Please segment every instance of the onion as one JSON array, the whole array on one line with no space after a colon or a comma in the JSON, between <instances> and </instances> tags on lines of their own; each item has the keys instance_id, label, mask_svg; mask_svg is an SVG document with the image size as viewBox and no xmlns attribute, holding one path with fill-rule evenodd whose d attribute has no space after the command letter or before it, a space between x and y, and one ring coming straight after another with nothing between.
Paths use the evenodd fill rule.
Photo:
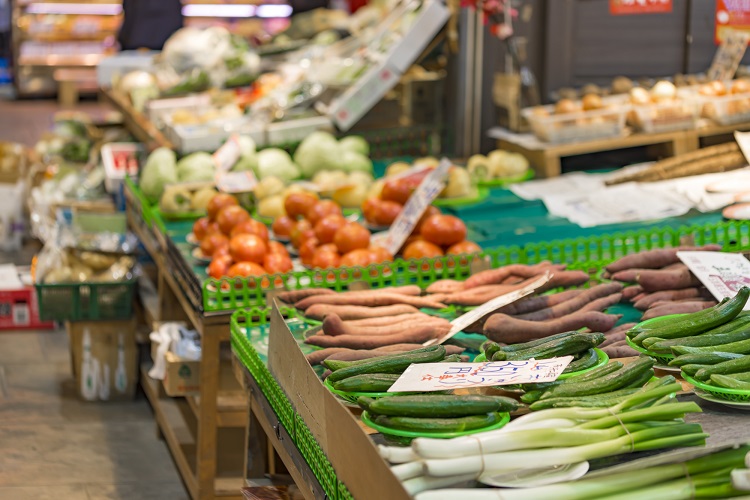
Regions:
<instances>
[{"instance_id":1,"label":"onion","mask_svg":"<svg viewBox=\"0 0 750 500\"><path fill-rule=\"evenodd\" d=\"M674 99L676 95L676 87L671 82L665 81L659 81L654 86L651 91L651 95L654 100L658 102L670 101Z\"/></svg>"}]
</instances>

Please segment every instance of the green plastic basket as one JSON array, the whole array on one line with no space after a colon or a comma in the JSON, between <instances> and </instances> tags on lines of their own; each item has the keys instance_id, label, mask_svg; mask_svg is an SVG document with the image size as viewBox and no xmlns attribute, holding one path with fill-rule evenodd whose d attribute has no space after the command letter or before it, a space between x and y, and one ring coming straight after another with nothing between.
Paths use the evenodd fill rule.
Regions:
<instances>
[{"instance_id":1,"label":"green plastic basket","mask_svg":"<svg viewBox=\"0 0 750 500\"><path fill-rule=\"evenodd\" d=\"M370 417L369 412L363 411L361 415L361 420L368 426L385 435L400 438L405 438L410 440L421 437L425 437L443 439L447 439L475 434L499 429L506 425L510 420L510 414L506 412L498 413L501 417L500 421L488 426L474 430L450 432L419 432L396 429L376 424Z\"/></svg>"},{"instance_id":2,"label":"green plastic basket","mask_svg":"<svg viewBox=\"0 0 750 500\"><path fill-rule=\"evenodd\" d=\"M584 370L580 370L575 372L565 373L561 374L558 378L558 380L562 380L582 375L588 372L605 365L609 362L609 358L607 354L603 351L597 348L593 348L597 353L598 361L596 365ZM482 352L475 357L474 362L483 362L487 361L486 354Z\"/></svg>"},{"instance_id":3,"label":"green plastic basket","mask_svg":"<svg viewBox=\"0 0 750 500\"><path fill-rule=\"evenodd\" d=\"M333 393L350 403L357 404L358 398L361 397L369 397L374 399L396 395L398 393L380 392L348 392L335 389L330 381L327 378L324 382L324 386L330 390Z\"/></svg>"},{"instance_id":4,"label":"green plastic basket","mask_svg":"<svg viewBox=\"0 0 750 500\"><path fill-rule=\"evenodd\" d=\"M40 319L44 321L118 320L128 319L132 317L133 299L138 280L134 279L127 282L35 284L37 295Z\"/></svg>"},{"instance_id":5,"label":"green plastic basket","mask_svg":"<svg viewBox=\"0 0 750 500\"><path fill-rule=\"evenodd\" d=\"M683 372L682 373L684 380L696 387L718 398L732 402L743 403L750 403L750 391L726 388L711 385L707 383L697 380Z\"/></svg>"},{"instance_id":6,"label":"green plastic basket","mask_svg":"<svg viewBox=\"0 0 750 500\"><path fill-rule=\"evenodd\" d=\"M523 182L533 179L535 175L534 171L532 169L528 169L524 174L518 176L501 179L497 179L489 181L479 181L479 186L491 188L506 188L512 184Z\"/></svg>"},{"instance_id":7,"label":"green plastic basket","mask_svg":"<svg viewBox=\"0 0 750 500\"><path fill-rule=\"evenodd\" d=\"M489 188L481 186L479 186L474 189L472 193L466 196L453 198L436 198L432 204L438 207L444 208L459 207L476 204L486 199L489 195Z\"/></svg>"},{"instance_id":8,"label":"green plastic basket","mask_svg":"<svg viewBox=\"0 0 750 500\"><path fill-rule=\"evenodd\" d=\"M655 360L657 365L666 366L668 367L670 361L676 357L672 354L662 354L653 352L638 345L634 343L631 339L626 337L626 343L631 347L637 351L641 353L645 354Z\"/></svg>"}]
</instances>

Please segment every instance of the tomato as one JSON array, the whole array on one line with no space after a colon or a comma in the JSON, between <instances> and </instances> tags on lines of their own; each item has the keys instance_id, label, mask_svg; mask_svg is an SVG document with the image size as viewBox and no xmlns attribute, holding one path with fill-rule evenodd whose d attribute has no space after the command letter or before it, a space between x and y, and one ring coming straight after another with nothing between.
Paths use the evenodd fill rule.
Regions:
<instances>
[{"instance_id":1,"label":"tomato","mask_svg":"<svg viewBox=\"0 0 750 500\"><path fill-rule=\"evenodd\" d=\"M239 234L254 234L262 239L267 243L269 240L269 232L265 224L253 219L247 219L237 224L230 232L230 237L233 237Z\"/></svg>"},{"instance_id":2,"label":"tomato","mask_svg":"<svg viewBox=\"0 0 750 500\"><path fill-rule=\"evenodd\" d=\"M377 208L383 201L377 198L367 198L362 204L361 209L364 216L367 221L371 223L375 224L375 215Z\"/></svg>"},{"instance_id":3,"label":"tomato","mask_svg":"<svg viewBox=\"0 0 750 500\"><path fill-rule=\"evenodd\" d=\"M480 246L473 242L464 240L449 247L446 251L446 255L456 255L478 253L482 251Z\"/></svg>"},{"instance_id":4,"label":"tomato","mask_svg":"<svg viewBox=\"0 0 750 500\"><path fill-rule=\"evenodd\" d=\"M303 237L303 233L306 231L312 230L311 224L305 219L301 219L295 223L295 225L290 234L290 240L292 244L295 248L299 248L300 245L304 239L306 239L309 233Z\"/></svg>"},{"instance_id":5,"label":"tomato","mask_svg":"<svg viewBox=\"0 0 750 500\"><path fill-rule=\"evenodd\" d=\"M332 214L322 218L315 226L314 231L316 236L321 243L329 243L333 242L336 232L342 227L349 223L342 215Z\"/></svg>"},{"instance_id":6,"label":"tomato","mask_svg":"<svg viewBox=\"0 0 750 500\"><path fill-rule=\"evenodd\" d=\"M206 235L204 239L201 241L200 248L204 256L213 256L216 251L221 247L227 247L229 243L229 239L223 234L219 232L213 232Z\"/></svg>"},{"instance_id":7,"label":"tomato","mask_svg":"<svg viewBox=\"0 0 750 500\"><path fill-rule=\"evenodd\" d=\"M224 193L218 193L211 199L207 205L207 210L208 218L212 221L216 220L217 215L221 209L227 207L227 206L238 205L238 201L234 196Z\"/></svg>"},{"instance_id":8,"label":"tomato","mask_svg":"<svg viewBox=\"0 0 750 500\"><path fill-rule=\"evenodd\" d=\"M212 258L215 258L219 256L230 256L229 247L228 245L222 245L215 249L214 251L211 255Z\"/></svg>"},{"instance_id":9,"label":"tomato","mask_svg":"<svg viewBox=\"0 0 750 500\"><path fill-rule=\"evenodd\" d=\"M229 243L229 250L233 260L237 262L246 261L255 262L259 264L263 262L264 258L267 253L267 247L264 241L256 235L252 234L238 234L231 239Z\"/></svg>"},{"instance_id":10,"label":"tomato","mask_svg":"<svg viewBox=\"0 0 750 500\"><path fill-rule=\"evenodd\" d=\"M334 251L322 249L318 248L315 252L312 259L312 267L315 268L322 268L322 269L339 267L339 264L341 259L338 253Z\"/></svg>"},{"instance_id":11,"label":"tomato","mask_svg":"<svg viewBox=\"0 0 750 500\"><path fill-rule=\"evenodd\" d=\"M276 218L273 223L271 227L275 235L284 238L288 238L295 226L295 221L290 217L285 215Z\"/></svg>"},{"instance_id":12,"label":"tomato","mask_svg":"<svg viewBox=\"0 0 750 500\"><path fill-rule=\"evenodd\" d=\"M322 218L333 214L342 215L342 209L337 203L331 200L321 200L314 204L307 212L305 216L314 227Z\"/></svg>"},{"instance_id":13,"label":"tomato","mask_svg":"<svg viewBox=\"0 0 750 500\"><path fill-rule=\"evenodd\" d=\"M440 209L432 205L430 205L423 214L414 229L414 233L419 234L421 230L421 227L425 220L426 220L433 215L437 215L441 214Z\"/></svg>"},{"instance_id":14,"label":"tomato","mask_svg":"<svg viewBox=\"0 0 750 500\"><path fill-rule=\"evenodd\" d=\"M282 243L275 241L269 241L267 244L269 254L277 254L289 256L289 253L286 247Z\"/></svg>"},{"instance_id":15,"label":"tomato","mask_svg":"<svg viewBox=\"0 0 750 500\"><path fill-rule=\"evenodd\" d=\"M393 201L403 205L407 202L412 193L415 188L409 183L404 180L406 179L389 179L384 184L381 193L381 199L385 201Z\"/></svg>"},{"instance_id":16,"label":"tomato","mask_svg":"<svg viewBox=\"0 0 750 500\"><path fill-rule=\"evenodd\" d=\"M315 251L319 245L318 239L313 237L306 240L299 248L299 255L301 260L303 264L307 265L311 265L313 256Z\"/></svg>"},{"instance_id":17,"label":"tomato","mask_svg":"<svg viewBox=\"0 0 750 500\"><path fill-rule=\"evenodd\" d=\"M266 270L260 265L254 262L237 262L228 269L227 274L228 277L237 277L260 276L267 274Z\"/></svg>"},{"instance_id":18,"label":"tomato","mask_svg":"<svg viewBox=\"0 0 750 500\"><path fill-rule=\"evenodd\" d=\"M463 241L466 237L467 229L464 223L458 218L453 215L432 215L425 220L421 227L420 233L425 240L437 245L446 246L450 246Z\"/></svg>"},{"instance_id":19,"label":"tomato","mask_svg":"<svg viewBox=\"0 0 750 500\"><path fill-rule=\"evenodd\" d=\"M286 273L292 270L292 261L288 255L268 253L263 260L263 266L270 274L279 274Z\"/></svg>"},{"instance_id":20,"label":"tomato","mask_svg":"<svg viewBox=\"0 0 750 500\"><path fill-rule=\"evenodd\" d=\"M317 196L307 192L292 192L287 195L284 201L284 205L287 215L293 219L296 219L300 217L304 217L311 208L316 204L318 200Z\"/></svg>"},{"instance_id":21,"label":"tomato","mask_svg":"<svg viewBox=\"0 0 750 500\"><path fill-rule=\"evenodd\" d=\"M350 222L336 230L333 241L339 249L342 254L346 254L356 249L365 249L369 246L370 238L370 231L358 223Z\"/></svg>"},{"instance_id":22,"label":"tomato","mask_svg":"<svg viewBox=\"0 0 750 500\"><path fill-rule=\"evenodd\" d=\"M394 260L394 256L390 252L384 248L379 246L371 246L369 249L370 255L370 259L372 263L378 263L389 262Z\"/></svg>"},{"instance_id":23,"label":"tomato","mask_svg":"<svg viewBox=\"0 0 750 500\"><path fill-rule=\"evenodd\" d=\"M372 215L374 223L380 226L390 226L395 220L401 212L404 206L394 201L388 201L382 200L374 209Z\"/></svg>"},{"instance_id":24,"label":"tomato","mask_svg":"<svg viewBox=\"0 0 750 500\"><path fill-rule=\"evenodd\" d=\"M323 244L317 247L317 251L318 250L332 251L338 253L338 248L335 244L331 243L326 243L328 244Z\"/></svg>"},{"instance_id":25,"label":"tomato","mask_svg":"<svg viewBox=\"0 0 750 500\"><path fill-rule=\"evenodd\" d=\"M219 230L217 224L213 222L207 217L200 217L194 224L192 228L192 232L197 240L200 241L210 232L215 232Z\"/></svg>"},{"instance_id":26,"label":"tomato","mask_svg":"<svg viewBox=\"0 0 750 500\"><path fill-rule=\"evenodd\" d=\"M215 256L211 262L207 267L207 274L213 278L218 279L224 276L226 276L229 268L232 264L232 260L231 256L227 255L223 255L219 256Z\"/></svg>"},{"instance_id":27,"label":"tomato","mask_svg":"<svg viewBox=\"0 0 750 500\"><path fill-rule=\"evenodd\" d=\"M350 267L359 266L364 267L369 265L372 263L371 258L371 254L369 250L365 248L359 248L351 251L343 255L340 261L340 267Z\"/></svg>"},{"instance_id":28,"label":"tomato","mask_svg":"<svg viewBox=\"0 0 750 500\"><path fill-rule=\"evenodd\" d=\"M443 252L441 248L430 242L422 240L418 240L411 243L404 248L403 257L405 259L419 259L443 256Z\"/></svg>"},{"instance_id":29,"label":"tomato","mask_svg":"<svg viewBox=\"0 0 750 500\"><path fill-rule=\"evenodd\" d=\"M223 208L219 211L216 217L216 221L219 227L220 231L226 235L230 235L233 228L240 223L250 219L250 214L242 207L236 205L232 205Z\"/></svg>"}]
</instances>

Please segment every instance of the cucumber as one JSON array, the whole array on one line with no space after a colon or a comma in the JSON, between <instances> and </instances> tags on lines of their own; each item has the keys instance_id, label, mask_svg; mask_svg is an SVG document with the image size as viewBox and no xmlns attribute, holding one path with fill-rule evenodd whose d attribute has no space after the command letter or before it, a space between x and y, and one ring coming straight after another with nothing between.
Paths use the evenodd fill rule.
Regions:
<instances>
[{"instance_id":1,"label":"cucumber","mask_svg":"<svg viewBox=\"0 0 750 500\"><path fill-rule=\"evenodd\" d=\"M494 412L508 412L516 410L519 404L513 399L496 396L468 395L448 395L442 396L420 395L396 396L379 399L370 404L368 411L381 415L412 417L446 418L459 417L483 414Z\"/></svg>"},{"instance_id":2,"label":"cucumber","mask_svg":"<svg viewBox=\"0 0 750 500\"><path fill-rule=\"evenodd\" d=\"M681 367L681 371L686 374L690 376L694 377L697 372L702 369L705 368L711 365L693 364L686 364Z\"/></svg>"},{"instance_id":3,"label":"cucumber","mask_svg":"<svg viewBox=\"0 0 750 500\"><path fill-rule=\"evenodd\" d=\"M369 397L361 396L357 398L357 404L362 408L365 410L369 411L369 409L371 405L375 400L375 399Z\"/></svg>"},{"instance_id":4,"label":"cucumber","mask_svg":"<svg viewBox=\"0 0 750 500\"><path fill-rule=\"evenodd\" d=\"M662 339L658 337L652 337L645 340L644 339L643 346L649 348L658 342L666 342L670 345L683 345L679 343L681 339L687 339L696 340L710 335L714 335L732 333L741 328L750 326L750 316L749 316L743 312L730 322L713 329L707 331L695 336L672 339Z\"/></svg>"},{"instance_id":5,"label":"cucumber","mask_svg":"<svg viewBox=\"0 0 750 500\"><path fill-rule=\"evenodd\" d=\"M493 412L485 414L453 418L430 418L406 417L379 415L374 416L373 421L377 424L389 428L407 431L428 433L433 432L460 432L483 428L497 423L501 421L502 415L496 412Z\"/></svg>"},{"instance_id":6,"label":"cucumber","mask_svg":"<svg viewBox=\"0 0 750 500\"><path fill-rule=\"evenodd\" d=\"M610 374L619 370L624 366L620 361L616 361L608 363L608 364L581 375L574 376L564 380L562 383L565 384L583 382L600 378Z\"/></svg>"},{"instance_id":7,"label":"cucumber","mask_svg":"<svg viewBox=\"0 0 750 500\"><path fill-rule=\"evenodd\" d=\"M452 355L447 356L440 362L450 363L461 362L461 356L458 354L454 354Z\"/></svg>"},{"instance_id":8,"label":"cucumber","mask_svg":"<svg viewBox=\"0 0 750 500\"><path fill-rule=\"evenodd\" d=\"M648 331L652 330L672 321L675 321L680 318L672 318L668 316L654 318L647 320L648 324L644 326L643 322L636 325L630 329L626 332L626 336L631 339L644 331Z\"/></svg>"},{"instance_id":9,"label":"cucumber","mask_svg":"<svg viewBox=\"0 0 750 500\"><path fill-rule=\"evenodd\" d=\"M654 363L653 359L646 357L640 357L635 361L625 366L621 369L606 376L593 380L568 384L562 384L551 389L545 392L541 399L548 399L554 397L577 397L609 392L625 387L641 378L644 372L651 370Z\"/></svg>"},{"instance_id":10,"label":"cucumber","mask_svg":"<svg viewBox=\"0 0 750 500\"><path fill-rule=\"evenodd\" d=\"M491 360L494 353L500 350L500 346L495 342L488 340L481 345L480 349L485 355L488 360Z\"/></svg>"},{"instance_id":11,"label":"cucumber","mask_svg":"<svg viewBox=\"0 0 750 500\"><path fill-rule=\"evenodd\" d=\"M710 376L710 380L714 385L731 389L742 390L750 390L750 382L746 381L742 381L730 376L723 375L719 374L713 374Z\"/></svg>"},{"instance_id":12,"label":"cucumber","mask_svg":"<svg viewBox=\"0 0 750 500\"><path fill-rule=\"evenodd\" d=\"M502 361L506 360L507 353L505 351L499 350L494 353L492 357L487 359L493 361Z\"/></svg>"},{"instance_id":13,"label":"cucumber","mask_svg":"<svg viewBox=\"0 0 750 500\"><path fill-rule=\"evenodd\" d=\"M552 398L536 402L530 405L531 410L537 410L561 407L609 407L614 405L625 399L639 390L638 388L628 388L602 394L577 398Z\"/></svg>"},{"instance_id":14,"label":"cucumber","mask_svg":"<svg viewBox=\"0 0 750 500\"><path fill-rule=\"evenodd\" d=\"M742 356L742 357L723 362L713 365L707 366L699 370L694 376L697 380L705 381L709 379L711 375L718 374L725 375L735 373L750 371L750 356Z\"/></svg>"},{"instance_id":15,"label":"cucumber","mask_svg":"<svg viewBox=\"0 0 750 500\"><path fill-rule=\"evenodd\" d=\"M676 346L697 347L715 346L732 343L744 340L750 339L750 317L742 317L734 320L728 324L696 336L678 339L664 340L650 344L647 348L653 352L662 353L667 353L671 352L671 348ZM713 333L720 330L724 330L724 326L735 324L733 328L721 333Z\"/></svg>"},{"instance_id":16,"label":"cucumber","mask_svg":"<svg viewBox=\"0 0 750 500\"><path fill-rule=\"evenodd\" d=\"M654 377L654 371L655 370L651 369L646 371L637 379L632 382L626 386L623 387L627 388L640 388L650 380Z\"/></svg>"},{"instance_id":17,"label":"cucumber","mask_svg":"<svg viewBox=\"0 0 750 500\"><path fill-rule=\"evenodd\" d=\"M347 392L386 392L400 376L400 374L364 374L350 377L332 383L334 389Z\"/></svg>"},{"instance_id":18,"label":"cucumber","mask_svg":"<svg viewBox=\"0 0 750 500\"><path fill-rule=\"evenodd\" d=\"M746 382L750 382L750 372L740 372L738 373L734 373L729 376L734 379Z\"/></svg>"},{"instance_id":19,"label":"cucumber","mask_svg":"<svg viewBox=\"0 0 750 500\"><path fill-rule=\"evenodd\" d=\"M354 361L334 360L324 360L322 364L332 371L334 371L349 367L362 365L373 361L377 358L369 358ZM431 346L429 347L425 347L406 352L398 353L380 357L381 359L404 355L421 353L422 352L431 352L436 346Z\"/></svg>"},{"instance_id":20,"label":"cucumber","mask_svg":"<svg viewBox=\"0 0 750 500\"><path fill-rule=\"evenodd\" d=\"M528 404L531 404L537 401L539 401L544 394L548 389L537 389L535 390L531 390L524 393L520 398L521 402Z\"/></svg>"},{"instance_id":21,"label":"cucumber","mask_svg":"<svg viewBox=\"0 0 750 500\"><path fill-rule=\"evenodd\" d=\"M594 367L599 361L598 353L592 347L582 354L580 358L572 362L563 370L562 374L569 373L579 371Z\"/></svg>"},{"instance_id":22,"label":"cucumber","mask_svg":"<svg viewBox=\"0 0 750 500\"><path fill-rule=\"evenodd\" d=\"M507 360L546 359L559 356L564 356L583 352L600 344L606 339L603 333L580 333L561 339L553 340L525 350L506 353Z\"/></svg>"},{"instance_id":23,"label":"cucumber","mask_svg":"<svg viewBox=\"0 0 750 500\"><path fill-rule=\"evenodd\" d=\"M355 364L332 372L328 378L332 383L352 376L370 373L401 373L413 363L423 363L438 362L444 359L446 351L442 345L438 345L420 349L406 353L369 359L364 362Z\"/></svg>"},{"instance_id":24,"label":"cucumber","mask_svg":"<svg viewBox=\"0 0 750 500\"><path fill-rule=\"evenodd\" d=\"M673 346L672 351L677 355L693 354L710 353L716 351L739 354L750 354L750 339L726 344L701 347Z\"/></svg>"},{"instance_id":25,"label":"cucumber","mask_svg":"<svg viewBox=\"0 0 750 500\"><path fill-rule=\"evenodd\" d=\"M504 346L499 346L501 351L508 352L512 352L529 349L554 340L560 340L577 334L577 331L570 331L552 335L539 339L523 343L515 344Z\"/></svg>"},{"instance_id":26,"label":"cucumber","mask_svg":"<svg viewBox=\"0 0 750 500\"><path fill-rule=\"evenodd\" d=\"M711 365L737 358L742 357L742 354L718 352L707 353L687 354L676 357L668 363L670 366L683 367L688 364Z\"/></svg>"},{"instance_id":27,"label":"cucumber","mask_svg":"<svg viewBox=\"0 0 750 500\"><path fill-rule=\"evenodd\" d=\"M743 286L733 298L725 300L713 307L699 312L687 314L679 318L662 321L656 327L642 331L631 340L640 346L646 338L657 337L665 339L694 336L729 322L739 315L750 297L750 288Z\"/></svg>"}]
</instances>

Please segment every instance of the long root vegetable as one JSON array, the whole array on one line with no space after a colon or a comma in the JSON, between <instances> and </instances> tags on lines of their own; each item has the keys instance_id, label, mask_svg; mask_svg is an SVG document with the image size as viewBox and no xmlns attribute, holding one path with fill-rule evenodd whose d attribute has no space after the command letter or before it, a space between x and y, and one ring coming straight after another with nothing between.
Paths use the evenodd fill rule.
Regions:
<instances>
[{"instance_id":1,"label":"long root vegetable","mask_svg":"<svg viewBox=\"0 0 750 500\"><path fill-rule=\"evenodd\" d=\"M650 292L681 289L695 287L701 284L700 280L692 274L687 266L668 270L645 270L640 272L637 278L638 283L645 291Z\"/></svg>"},{"instance_id":2,"label":"long root vegetable","mask_svg":"<svg viewBox=\"0 0 750 500\"><path fill-rule=\"evenodd\" d=\"M504 280L510 276L516 276L524 278L528 278L542 274L545 270L549 269L557 271L564 269L564 265L555 265L548 261L545 261L535 265L513 264L490 270L482 271L468 278L464 283L464 289L467 289L483 285L494 284L500 284Z\"/></svg>"},{"instance_id":3,"label":"long root vegetable","mask_svg":"<svg viewBox=\"0 0 750 500\"><path fill-rule=\"evenodd\" d=\"M678 301L686 299L705 298L710 298L710 294L704 289L694 287L675 290L664 290L648 294L643 297L634 303L634 307L639 310L645 311L651 307L656 303L662 301Z\"/></svg>"},{"instance_id":4,"label":"long root vegetable","mask_svg":"<svg viewBox=\"0 0 750 500\"><path fill-rule=\"evenodd\" d=\"M653 307L645 312L641 320L645 320L668 315L675 314L691 313L700 311L714 306L718 303L714 301L694 301L690 302L671 302L657 307Z\"/></svg>"},{"instance_id":5,"label":"long root vegetable","mask_svg":"<svg viewBox=\"0 0 750 500\"><path fill-rule=\"evenodd\" d=\"M659 269L674 263L680 262L676 254L680 251L690 251L694 250L705 251L721 251L721 245L706 245L702 247L687 246L669 249L661 249L641 252L622 257L606 267L606 271L613 273L634 268L655 269Z\"/></svg>"},{"instance_id":6,"label":"long root vegetable","mask_svg":"<svg viewBox=\"0 0 750 500\"><path fill-rule=\"evenodd\" d=\"M328 348L315 351L306 355L306 358L310 365L316 365L321 364L324 360L333 355L339 352L351 351L349 349L341 348Z\"/></svg>"},{"instance_id":7,"label":"long root vegetable","mask_svg":"<svg viewBox=\"0 0 750 500\"><path fill-rule=\"evenodd\" d=\"M426 325L437 326L446 325L450 326L450 322L446 319L435 317L422 318L420 317L390 325L380 326L357 326L353 327L336 315L333 314L326 317L322 326L322 330L325 335L339 336L342 335L389 335L401 331L406 330L415 325Z\"/></svg>"},{"instance_id":8,"label":"long root vegetable","mask_svg":"<svg viewBox=\"0 0 750 500\"><path fill-rule=\"evenodd\" d=\"M280 293L277 297L282 301L289 304L293 304L308 297L315 296L313 295L335 294L336 292L330 289L324 288L311 288L309 289L288 291Z\"/></svg>"},{"instance_id":9,"label":"long root vegetable","mask_svg":"<svg viewBox=\"0 0 750 500\"><path fill-rule=\"evenodd\" d=\"M616 327L609 331L604 333L605 337L605 341L597 347L601 348L610 345L617 342L624 341L626 337L626 332L631 328L637 324L635 323L626 323Z\"/></svg>"},{"instance_id":10,"label":"long root vegetable","mask_svg":"<svg viewBox=\"0 0 750 500\"><path fill-rule=\"evenodd\" d=\"M388 316L350 320L346 320L348 325L355 327L382 326L387 325L391 325L402 322L411 320L414 318L425 318L423 319L431 318L432 316L419 312L420 313L406 314L395 316Z\"/></svg>"},{"instance_id":11,"label":"long root vegetable","mask_svg":"<svg viewBox=\"0 0 750 500\"><path fill-rule=\"evenodd\" d=\"M397 343L423 343L434 338L437 338L449 332L451 327L437 327L430 325L419 325L395 334L387 335L344 335L336 336L318 335L310 337L305 340L306 343L322 347L345 347L355 349L373 349Z\"/></svg>"},{"instance_id":12,"label":"long root vegetable","mask_svg":"<svg viewBox=\"0 0 750 500\"><path fill-rule=\"evenodd\" d=\"M601 332L611 330L619 319L621 315L611 315L596 311L589 311L585 312L578 312L556 319L544 321L532 321L519 319L503 314L494 314L487 319L484 325L484 335L495 342L514 343L520 343L543 338L554 334L586 328L596 332Z\"/></svg>"},{"instance_id":13,"label":"long root vegetable","mask_svg":"<svg viewBox=\"0 0 750 500\"><path fill-rule=\"evenodd\" d=\"M305 310L305 317L316 320L323 320L328 314L337 314L340 318L345 320L352 319L361 319L388 316L394 316L418 313L419 311L416 307L405 304L397 304L388 306L376 307L345 305L315 304Z\"/></svg>"},{"instance_id":14,"label":"long root vegetable","mask_svg":"<svg viewBox=\"0 0 750 500\"><path fill-rule=\"evenodd\" d=\"M496 312L512 315L520 315L529 313L550 307L552 307L576 297L585 291L581 289L575 289L559 292L554 294L534 296L522 299L512 304L510 304L499 309Z\"/></svg>"},{"instance_id":15,"label":"long root vegetable","mask_svg":"<svg viewBox=\"0 0 750 500\"><path fill-rule=\"evenodd\" d=\"M440 309L448 307L444 304L433 300L427 297L418 297L393 293L364 293L362 294L345 294L325 295L311 296L294 304L297 309L305 310L309 307L316 304L341 305L364 306L371 307L401 304L411 305L420 308L429 308Z\"/></svg>"},{"instance_id":16,"label":"long root vegetable","mask_svg":"<svg viewBox=\"0 0 750 500\"><path fill-rule=\"evenodd\" d=\"M577 270L567 271L563 270L561 271L554 271L553 275L549 282L541 287L537 292L541 292L561 287L565 288L569 287L582 285L586 283L590 280L589 274L584 271Z\"/></svg>"},{"instance_id":17,"label":"long root vegetable","mask_svg":"<svg viewBox=\"0 0 750 500\"><path fill-rule=\"evenodd\" d=\"M409 351L423 348L424 346L420 344L408 343L397 343L399 344L394 344L377 348L376 351L383 352L396 352ZM446 355L459 354L463 353L465 349L456 345L444 344L444 347L446 351Z\"/></svg>"},{"instance_id":18,"label":"long root vegetable","mask_svg":"<svg viewBox=\"0 0 750 500\"><path fill-rule=\"evenodd\" d=\"M323 359L328 360L353 361L368 359L402 353L409 352L424 347L420 344L397 344L401 346L407 345L409 347L397 349L387 349L381 348L368 350L364 349L328 348L329 349L335 349L338 351ZM446 355L460 354L465 350L457 346L449 346L444 346L446 350ZM323 348L323 351L328 350Z\"/></svg>"},{"instance_id":19,"label":"long root vegetable","mask_svg":"<svg viewBox=\"0 0 750 500\"><path fill-rule=\"evenodd\" d=\"M554 306L517 316L520 319L540 321L557 318L576 312L585 306L598 300L616 293L622 290L622 286L618 283L609 283L595 286L586 290L569 300L559 303ZM601 310L612 305L608 303ZM597 303L597 308L598 306L602 303Z\"/></svg>"},{"instance_id":20,"label":"long root vegetable","mask_svg":"<svg viewBox=\"0 0 750 500\"><path fill-rule=\"evenodd\" d=\"M643 293L643 288L639 285L633 285L627 287L623 289L622 295L623 300L631 301L637 296Z\"/></svg>"},{"instance_id":21,"label":"long root vegetable","mask_svg":"<svg viewBox=\"0 0 750 500\"><path fill-rule=\"evenodd\" d=\"M587 304L580 309L580 311L604 311L609 308L620 302L622 297L622 293L615 293L592 301Z\"/></svg>"},{"instance_id":22,"label":"long root vegetable","mask_svg":"<svg viewBox=\"0 0 750 500\"><path fill-rule=\"evenodd\" d=\"M450 293L462 290L464 289L464 282L456 280L450 279L445 279L436 281L427 287L426 290L429 293Z\"/></svg>"},{"instance_id":23,"label":"long root vegetable","mask_svg":"<svg viewBox=\"0 0 750 500\"><path fill-rule=\"evenodd\" d=\"M639 352L634 349L627 344L625 340L620 340L620 341L610 344L601 348L611 359L623 358L635 356L639 356Z\"/></svg>"}]
</instances>

